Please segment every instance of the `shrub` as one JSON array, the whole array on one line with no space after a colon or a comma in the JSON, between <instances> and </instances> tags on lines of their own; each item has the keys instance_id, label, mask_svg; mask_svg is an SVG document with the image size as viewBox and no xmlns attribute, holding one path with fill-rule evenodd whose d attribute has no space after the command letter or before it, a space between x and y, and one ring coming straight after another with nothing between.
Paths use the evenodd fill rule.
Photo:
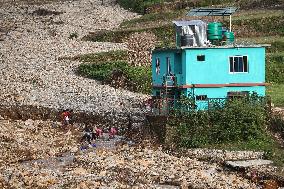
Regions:
<instances>
[{"instance_id":1,"label":"shrub","mask_svg":"<svg viewBox=\"0 0 284 189\"><path fill-rule=\"evenodd\" d=\"M187 111L177 113L170 119L169 124L170 128L175 130L177 138L174 140L180 147L201 147L210 144L220 144L236 142L259 140L265 139L266 114L265 107L260 97L254 96L253 95L248 98L236 99L226 101L224 104L216 106L207 111Z\"/></svg>"}]
</instances>

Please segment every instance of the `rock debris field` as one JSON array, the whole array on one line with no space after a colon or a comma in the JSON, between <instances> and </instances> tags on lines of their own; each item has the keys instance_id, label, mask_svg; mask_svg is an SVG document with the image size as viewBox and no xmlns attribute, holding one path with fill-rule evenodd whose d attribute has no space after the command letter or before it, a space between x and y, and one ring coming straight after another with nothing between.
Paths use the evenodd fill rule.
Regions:
<instances>
[{"instance_id":1,"label":"rock debris field","mask_svg":"<svg viewBox=\"0 0 284 189\"><path fill-rule=\"evenodd\" d=\"M80 136L80 125L75 125L68 130L63 130L58 127L60 123L49 121L35 121L31 120L19 121L0 120L0 188L79 188L83 189L88 188L152 188L223 188L258 188L255 184L234 172L228 172L219 164L210 162L200 161L194 158L185 157L176 157L166 153L160 147L152 148L149 142L142 145L137 145L124 142L117 144L116 148L106 148L90 147L82 150L79 142Z\"/></svg>"},{"instance_id":2,"label":"rock debris field","mask_svg":"<svg viewBox=\"0 0 284 189\"><path fill-rule=\"evenodd\" d=\"M0 6L0 106L30 106L50 108L59 110L69 108L77 112L92 112L103 117L110 116L117 118L118 116L141 111L136 107L146 96L123 90L118 90L96 81L80 77L75 74L75 70L81 62L64 59L61 57L72 57L78 55L127 48L125 44L87 42L80 39L89 32L104 29L114 29L124 20L139 16L121 8L111 0L105 1L103 6L100 0L60 1L50 0L46 3L27 4L25 0L2 0ZM0 116L0 188L75 188L79 189L92 188L160 188L171 189L180 188L184 189L191 188L260 188L255 184L238 173L229 171L219 164L195 159L194 154L200 155L201 152L193 151L190 156L177 157L167 153L160 147L153 147L146 141L141 145L122 140L117 144L113 143L111 148L90 147L86 149L81 149L82 145L80 141L83 125L76 123L71 127L65 130L60 127L61 123L51 120L13 120ZM78 39L68 39L72 33L78 35ZM96 145L101 141L95 141Z\"/></svg>"},{"instance_id":3,"label":"rock debris field","mask_svg":"<svg viewBox=\"0 0 284 189\"><path fill-rule=\"evenodd\" d=\"M92 112L102 116L113 114L121 115L126 111L135 111L132 104L140 103L145 96L124 90L117 90L107 85L103 85L97 81L80 77L75 74L76 69L80 63L80 61L62 60L61 57L72 57L77 55L122 49L126 49L126 44L104 43L99 43L84 41L80 40L89 32L104 29L112 29L118 27L123 20L130 19L136 17L137 15L121 8L112 1L104 1L103 7L100 0L81 0L79 1L73 1L55 2L47 4L37 5L28 5L20 1L11 5L8 1L0 6L0 63L0 103L4 104L29 105L56 108L57 110L68 108L78 111ZM78 35L78 39L69 39L74 32Z\"/></svg>"}]
</instances>

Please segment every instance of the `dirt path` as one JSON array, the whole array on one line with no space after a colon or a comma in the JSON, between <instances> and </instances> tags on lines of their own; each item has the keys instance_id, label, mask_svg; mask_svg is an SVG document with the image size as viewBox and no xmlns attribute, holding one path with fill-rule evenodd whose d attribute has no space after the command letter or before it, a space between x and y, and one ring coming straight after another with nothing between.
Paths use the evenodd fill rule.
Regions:
<instances>
[{"instance_id":1,"label":"dirt path","mask_svg":"<svg viewBox=\"0 0 284 189\"><path fill-rule=\"evenodd\" d=\"M48 107L59 109L70 108L80 111L86 111L95 112L102 115L118 112L129 111L132 102L139 102L143 96L123 90L116 90L106 85L102 85L97 81L76 76L74 72L80 62L67 60L57 60L62 57L126 48L124 44L104 43L96 43L83 41L79 40L90 31L94 31L100 29L109 29L116 28L123 20L132 18L136 16L135 14L127 11L114 4L112 0L104 1L104 7L99 0L62 1L58 1L48 4L32 5L28 5L21 1L13 6L9 6L9 1L6 0L0 9L0 25L2 29L0 34L2 41L0 39L0 92L0 104L30 105ZM69 39L71 34L75 34L79 37L76 39ZM121 108L121 101L127 107Z\"/></svg>"}]
</instances>

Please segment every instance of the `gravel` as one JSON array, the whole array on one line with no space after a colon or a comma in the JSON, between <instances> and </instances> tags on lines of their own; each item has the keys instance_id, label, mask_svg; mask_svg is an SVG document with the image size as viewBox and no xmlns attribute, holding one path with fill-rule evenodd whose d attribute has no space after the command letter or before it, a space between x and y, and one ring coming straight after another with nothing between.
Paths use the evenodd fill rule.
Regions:
<instances>
[{"instance_id":1,"label":"gravel","mask_svg":"<svg viewBox=\"0 0 284 189\"><path fill-rule=\"evenodd\" d=\"M0 47L0 76L0 104L5 105L11 104L22 105L29 105L47 107L58 109L70 108L76 111L94 112L102 116L110 113L114 116L117 114L122 114L138 110L132 108L134 104L138 104L147 96L119 89L115 89L107 85L103 85L97 81L80 77L75 74L76 68L81 62L61 59L61 57L70 57L82 54L92 53L126 48L126 44L104 43L98 43L81 41L82 37L91 31L103 29L112 29L117 27L123 20L137 17L137 15L121 8L115 4L113 0L105 1L103 7L100 0L79 0L81 1L55 2L50 4L34 5L19 4L14 6L9 6L9 3L0 7L0 16L6 19L0 19L0 26L5 29L0 31ZM75 39L69 39L70 34L75 33L79 36ZM49 14L44 16L45 11ZM38 12L42 14L35 14Z\"/></svg>"},{"instance_id":2,"label":"gravel","mask_svg":"<svg viewBox=\"0 0 284 189\"><path fill-rule=\"evenodd\" d=\"M32 120L22 121L0 120L0 146L0 188L111 188L143 188L147 189L152 188L214 188L218 189L225 188L245 188L250 189L259 187L248 179L244 178L237 173L226 170L221 164L197 160L196 158L184 156L178 157L165 153L161 147L152 147L151 142L146 142L142 145L136 145L120 144L116 148L110 149L91 147L86 150L81 150L79 140L82 134L79 124L68 130L61 130L58 127L54 128L54 124L59 125L60 123L49 121L34 121Z\"/></svg>"}]
</instances>

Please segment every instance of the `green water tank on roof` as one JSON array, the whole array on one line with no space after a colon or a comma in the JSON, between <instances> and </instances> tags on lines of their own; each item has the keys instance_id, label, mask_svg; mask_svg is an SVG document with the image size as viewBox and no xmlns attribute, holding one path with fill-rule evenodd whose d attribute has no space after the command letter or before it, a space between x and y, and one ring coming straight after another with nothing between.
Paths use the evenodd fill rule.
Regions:
<instances>
[{"instance_id":1,"label":"green water tank on roof","mask_svg":"<svg viewBox=\"0 0 284 189\"><path fill-rule=\"evenodd\" d=\"M228 32L224 32L224 38L226 42L226 44L232 44L234 42L235 38L234 33L232 32L226 31Z\"/></svg>"},{"instance_id":2,"label":"green water tank on roof","mask_svg":"<svg viewBox=\"0 0 284 189\"><path fill-rule=\"evenodd\" d=\"M212 41L213 40L221 40L222 38L222 23L218 22L211 22L209 23L208 24L207 32L208 38L208 40Z\"/></svg>"}]
</instances>

